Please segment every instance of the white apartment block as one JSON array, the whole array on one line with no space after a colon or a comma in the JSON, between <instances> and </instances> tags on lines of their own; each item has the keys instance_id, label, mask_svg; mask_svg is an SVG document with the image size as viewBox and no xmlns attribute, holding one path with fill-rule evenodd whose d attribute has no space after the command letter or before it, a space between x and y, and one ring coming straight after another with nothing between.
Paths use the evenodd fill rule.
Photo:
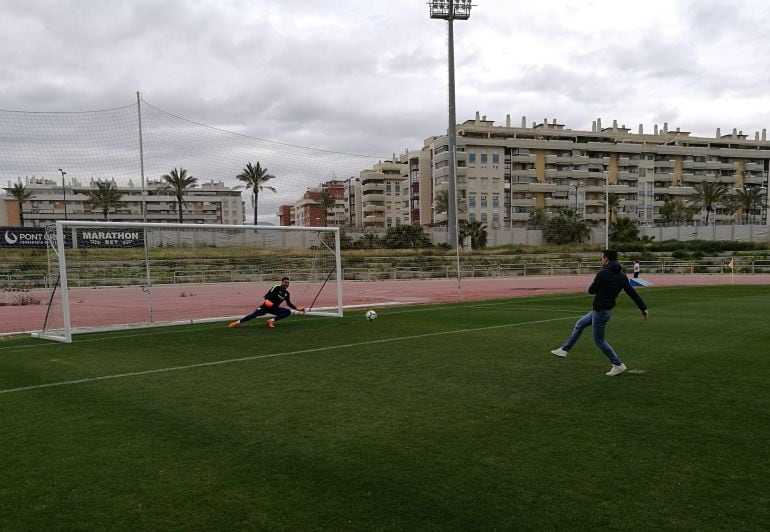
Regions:
<instances>
[{"instance_id":1,"label":"white apartment block","mask_svg":"<svg viewBox=\"0 0 770 532\"><path fill-rule=\"evenodd\" d=\"M479 220L493 229L525 225L532 211L540 207L551 213L561 208L573 208L595 225L604 225L607 189L621 198L619 216L627 216L643 224L652 225L660 219L659 210L667 197L694 198L694 184L710 181L724 183L731 189L747 187L768 187L768 171L770 167L770 147L765 130L751 138L737 131L722 136L719 129L714 137L696 137L679 129L669 130L667 124L647 134L640 125L636 134L614 122L612 127L602 128L600 118L595 121L591 131L571 130L556 121L528 124L523 117L520 127L512 127L508 116L503 127L477 114L475 118L457 126L457 165L459 220ZM448 189L450 161L447 136L427 138L422 152L428 155L428 164L420 164L420 184L425 180L424 172L429 172L433 199L440 191ZM731 222L735 216L718 210L710 220L717 224ZM428 199L420 191L420 213ZM434 216L433 223L445 222L446 215ZM421 215L419 223L425 224L427 218ZM762 223L767 223L765 208Z\"/></svg>"},{"instance_id":2,"label":"white apartment block","mask_svg":"<svg viewBox=\"0 0 770 532\"><path fill-rule=\"evenodd\" d=\"M357 227L385 230L390 227L411 223L409 204L409 180L406 174L407 164L403 157L401 161L396 161L394 156L394 161L386 161L375 164L372 168L360 172L360 190L357 182L354 189L356 194L354 199L356 204L355 209L357 213L359 203L361 216L355 218Z\"/></svg>"},{"instance_id":3,"label":"white apartment block","mask_svg":"<svg viewBox=\"0 0 770 532\"><path fill-rule=\"evenodd\" d=\"M33 196L22 204L24 225L28 227L41 227L66 218L72 220L104 221L102 210L92 206L87 195L88 191L96 189L95 182L83 183L75 178L62 182L44 178L25 178L24 183ZM183 217L185 223L230 224L244 224L244 208L241 191L235 188L226 187L222 181L211 181L204 183L199 183L184 196ZM160 181L148 181L145 187L146 222L178 222L177 199L170 191L164 189L164 183ZM108 221L135 222L145 221L142 212L143 196L141 186L129 181L128 186L118 186L118 191L122 194L119 205L108 213ZM4 209L0 210L0 225L19 225L18 202L3 189ZM14 182L8 182L3 188L10 188Z\"/></svg>"}]
</instances>

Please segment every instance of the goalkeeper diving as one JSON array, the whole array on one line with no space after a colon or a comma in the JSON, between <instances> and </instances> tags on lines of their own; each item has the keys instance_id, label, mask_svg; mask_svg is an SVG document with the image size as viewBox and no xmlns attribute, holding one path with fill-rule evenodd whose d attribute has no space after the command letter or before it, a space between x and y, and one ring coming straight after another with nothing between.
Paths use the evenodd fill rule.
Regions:
<instances>
[{"instance_id":1,"label":"goalkeeper diving","mask_svg":"<svg viewBox=\"0 0 770 532\"><path fill-rule=\"evenodd\" d=\"M269 313L275 317L267 319L268 328L275 328L275 322L284 318L288 317L293 313L288 309L293 309L299 312L305 312L304 307L297 307L291 302L288 287L290 282L289 277L284 276L281 280L281 284L273 286L264 296L264 300L260 306L256 308L253 312L236 321L229 324L230 328L237 327L241 324L255 318ZM290 308L281 308L280 306L284 302Z\"/></svg>"}]
</instances>

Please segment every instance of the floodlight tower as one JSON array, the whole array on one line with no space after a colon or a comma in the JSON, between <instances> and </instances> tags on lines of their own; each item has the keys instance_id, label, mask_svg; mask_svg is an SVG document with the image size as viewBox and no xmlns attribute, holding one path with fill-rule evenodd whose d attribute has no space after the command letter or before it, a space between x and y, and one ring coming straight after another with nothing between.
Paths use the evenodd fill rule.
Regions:
<instances>
[{"instance_id":1,"label":"floodlight tower","mask_svg":"<svg viewBox=\"0 0 770 532\"><path fill-rule=\"evenodd\" d=\"M453 20L465 20L469 18L472 5L470 0L432 0L428 2L431 18L446 20L448 24L448 77L449 81L448 126L448 147L450 160L449 171L448 210L448 243L451 248L459 248L458 236L457 187L456 123L454 60Z\"/></svg>"}]
</instances>

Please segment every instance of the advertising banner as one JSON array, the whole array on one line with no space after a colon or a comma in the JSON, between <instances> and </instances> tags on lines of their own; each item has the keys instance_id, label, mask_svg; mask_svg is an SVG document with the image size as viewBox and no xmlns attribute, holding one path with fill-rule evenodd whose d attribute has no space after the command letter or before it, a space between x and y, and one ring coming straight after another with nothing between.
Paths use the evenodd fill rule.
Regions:
<instances>
[{"instance_id":1,"label":"advertising banner","mask_svg":"<svg viewBox=\"0 0 770 532\"><path fill-rule=\"evenodd\" d=\"M35 248L42 249L46 248L45 228L38 228L0 227L0 247L4 248L31 249Z\"/></svg>"}]
</instances>

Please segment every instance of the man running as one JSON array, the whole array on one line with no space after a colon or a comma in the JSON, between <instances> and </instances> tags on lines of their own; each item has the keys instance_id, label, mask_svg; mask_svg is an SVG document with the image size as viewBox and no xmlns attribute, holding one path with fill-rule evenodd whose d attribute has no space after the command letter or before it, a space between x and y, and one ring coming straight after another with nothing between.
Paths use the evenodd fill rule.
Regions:
<instances>
[{"instance_id":1,"label":"man running","mask_svg":"<svg viewBox=\"0 0 770 532\"><path fill-rule=\"evenodd\" d=\"M594 342L613 364L610 370L606 376L615 376L628 369L605 339L605 333L606 327L612 315L612 310L615 306L617 297L622 289L628 294L642 313L644 320L648 318L648 312L646 304L634 289L617 261L617 250L605 250L602 255L601 262L602 269L598 272L588 290L589 294L594 294L593 308L576 322L572 333L562 346L550 352L559 357L566 357L569 351L577 341L586 327L592 326Z\"/></svg>"}]
</instances>

